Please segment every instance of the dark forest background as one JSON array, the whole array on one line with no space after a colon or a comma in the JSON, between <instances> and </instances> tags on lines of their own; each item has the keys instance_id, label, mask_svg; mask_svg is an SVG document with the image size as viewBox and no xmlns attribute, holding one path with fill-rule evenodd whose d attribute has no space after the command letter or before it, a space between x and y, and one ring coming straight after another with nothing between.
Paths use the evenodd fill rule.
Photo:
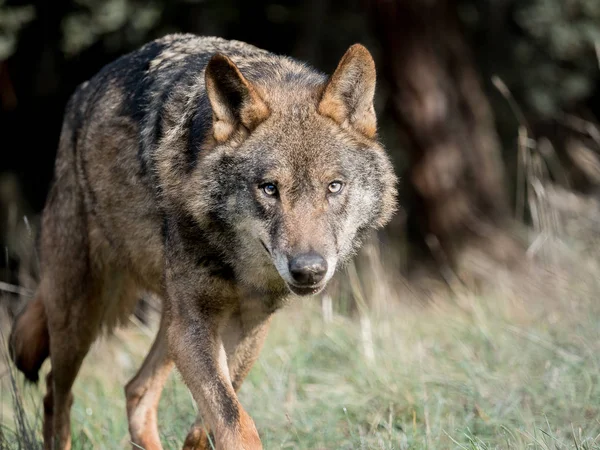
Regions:
<instances>
[{"instance_id":1,"label":"dark forest background","mask_svg":"<svg viewBox=\"0 0 600 450\"><path fill-rule=\"evenodd\" d=\"M600 179L600 136L596 124L600 109L600 2L596 0L315 0L300 1L180 0L137 1L133 0L0 0L0 246L5 249L0 265L0 279L17 285L19 264L25 252L22 234L32 234L51 179L64 106L76 86L96 73L106 63L152 39L171 32L188 32L242 40L277 53L295 56L326 72L331 72L348 46L359 41L372 50L378 69L377 105L381 138L393 156L401 180L401 211L385 234L400 243L412 260L457 263L464 249L474 245L495 260L508 264L521 257L526 248L515 229L515 223L543 229L545 218L536 208L536 198L544 194L540 186L555 185L586 196L594 196Z\"/></svg>"}]
</instances>

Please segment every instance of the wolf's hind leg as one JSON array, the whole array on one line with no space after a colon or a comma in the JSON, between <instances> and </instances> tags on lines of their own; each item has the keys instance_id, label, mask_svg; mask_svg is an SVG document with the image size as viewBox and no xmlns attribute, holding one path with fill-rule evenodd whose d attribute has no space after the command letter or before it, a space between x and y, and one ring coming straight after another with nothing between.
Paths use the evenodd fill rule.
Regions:
<instances>
[{"instance_id":1,"label":"wolf's hind leg","mask_svg":"<svg viewBox=\"0 0 600 450\"><path fill-rule=\"evenodd\" d=\"M67 450L71 448L70 411L73 400L72 387L84 359L97 335L100 325L100 302L95 296L82 294L76 295L73 291L68 294L57 288L52 294L45 294L53 306L47 306L50 343L51 370L47 378L47 393L44 399L44 439L46 448L53 450ZM64 294L69 299L63 302L55 299Z\"/></svg>"},{"instance_id":2,"label":"wolf's hind leg","mask_svg":"<svg viewBox=\"0 0 600 450\"><path fill-rule=\"evenodd\" d=\"M50 193L43 217L40 246L41 254L41 278L37 293L43 302L47 320L51 366L51 371L47 378L47 394L44 400L44 441L46 449L57 450L67 450L71 447L70 424L70 410L73 399L71 390L82 363L101 326L104 307L101 294L101 280L94 276L92 264L99 258L90 254L90 239L89 218L83 203L83 196L71 172L63 174L57 172L57 181ZM63 135L61 143L65 140Z\"/></svg>"},{"instance_id":3,"label":"wolf's hind leg","mask_svg":"<svg viewBox=\"0 0 600 450\"><path fill-rule=\"evenodd\" d=\"M144 448L146 450L162 450L157 425L157 408L164 385L173 367L173 362L168 355L165 320L163 316L156 338L150 350L138 372L125 388L129 426L130 433L134 449Z\"/></svg>"}]
</instances>

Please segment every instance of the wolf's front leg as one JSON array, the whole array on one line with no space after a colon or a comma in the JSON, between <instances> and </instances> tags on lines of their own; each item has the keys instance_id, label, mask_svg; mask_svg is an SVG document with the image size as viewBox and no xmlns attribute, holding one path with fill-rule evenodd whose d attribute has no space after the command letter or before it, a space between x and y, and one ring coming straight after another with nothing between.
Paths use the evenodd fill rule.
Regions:
<instances>
[{"instance_id":1,"label":"wolf's front leg","mask_svg":"<svg viewBox=\"0 0 600 450\"><path fill-rule=\"evenodd\" d=\"M226 353L230 378L235 391L238 392L244 380L260 353L269 328L271 313L264 310L264 304L261 299L245 298L241 303L239 310L230 316L228 321L221 333ZM208 426L200 414L189 432L184 443L183 450L211 450L211 442L214 442L214 436L208 437L209 433Z\"/></svg>"},{"instance_id":2,"label":"wolf's front leg","mask_svg":"<svg viewBox=\"0 0 600 450\"><path fill-rule=\"evenodd\" d=\"M187 314L172 314L168 330L169 347L184 380L191 392L212 432L217 450L261 450L262 445L254 423L239 402L230 377L225 349L219 331L225 318L220 314L211 315L206 313L192 317L189 310Z\"/></svg>"}]
</instances>

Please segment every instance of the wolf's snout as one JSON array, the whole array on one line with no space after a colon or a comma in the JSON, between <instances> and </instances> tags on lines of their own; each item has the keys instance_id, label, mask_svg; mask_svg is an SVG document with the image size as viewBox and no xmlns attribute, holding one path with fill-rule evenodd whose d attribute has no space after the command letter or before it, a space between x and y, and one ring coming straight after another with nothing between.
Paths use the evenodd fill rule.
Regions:
<instances>
[{"instance_id":1,"label":"wolf's snout","mask_svg":"<svg viewBox=\"0 0 600 450\"><path fill-rule=\"evenodd\" d=\"M317 253L312 252L297 256L289 262L289 271L295 283L305 286L318 284L324 277L327 271L327 263L325 259Z\"/></svg>"}]
</instances>

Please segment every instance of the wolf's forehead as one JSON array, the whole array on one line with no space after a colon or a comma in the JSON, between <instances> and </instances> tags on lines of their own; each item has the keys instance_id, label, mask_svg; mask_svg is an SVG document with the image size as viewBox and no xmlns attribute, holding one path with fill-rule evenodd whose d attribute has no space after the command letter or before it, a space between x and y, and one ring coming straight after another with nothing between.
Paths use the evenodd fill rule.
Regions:
<instances>
[{"instance_id":1,"label":"wolf's forehead","mask_svg":"<svg viewBox=\"0 0 600 450\"><path fill-rule=\"evenodd\" d=\"M299 187L303 185L318 185L327 180L344 176L345 171L341 164L341 160L327 150L323 151L315 146L305 146L300 142L294 148L287 146L276 147L268 150L270 154L268 157L255 157L257 174L262 179L273 179L289 187Z\"/></svg>"},{"instance_id":2,"label":"wolf's forehead","mask_svg":"<svg viewBox=\"0 0 600 450\"><path fill-rule=\"evenodd\" d=\"M303 121L307 120L310 116L311 112L314 112L315 110L314 106L305 104L290 104L288 115L289 114L291 120L298 121Z\"/></svg>"},{"instance_id":3,"label":"wolf's forehead","mask_svg":"<svg viewBox=\"0 0 600 450\"><path fill-rule=\"evenodd\" d=\"M322 160L328 160L335 154L339 144L331 132L309 119L303 121L299 120L290 120L283 123L272 132L276 135L269 146L269 150L273 152L278 162L282 164L289 163L295 163L295 165L309 166Z\"/></svg>"},{"instance_id":4,"label":"wolf's forehead","mask_svg":"<svg viewBox=\"0 0 600 450\"><path fill-rule=\"evenodd\" d=\"M295 170L303 166L310 167L335 162L339 155L349 144L345 136L323 118L318 117L305 107L300 106L290 111L290 115L283 117L261 131L261 135L258 140L259 153L268 152L275 161L274 166L293 166Z\"/></svg>"},{"instance_id":5,"label":"wolf's forehead","mask_svg":"<svg viewBox=\"0 0 600 450\"><path fill-rule=\"evenodd\" d=\"M272 112L283 120L300 121L305 121L313 115L317 113L318 99L315 93L305 87L298 88L294 88L290 86L273 86L268 93L264 96Z\"/></svg>"}]
</instances>

